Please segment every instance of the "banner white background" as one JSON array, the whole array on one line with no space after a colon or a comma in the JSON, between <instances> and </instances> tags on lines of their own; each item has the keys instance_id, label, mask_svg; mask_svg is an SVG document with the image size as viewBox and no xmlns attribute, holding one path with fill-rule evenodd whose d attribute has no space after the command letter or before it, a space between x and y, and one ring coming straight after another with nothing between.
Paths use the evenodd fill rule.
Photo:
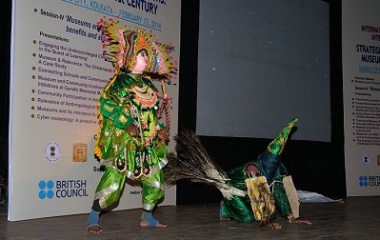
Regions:
<instances>
[{"instance_id":1,"label":"banner white background","mask_svg":"<svg viewBox=\"0 0 380 240\"><path fill-rule=\"evenodd\" d=\"M94 137L98 129L96 105L100 93L113 74L113 67L102 58L102 45L96 27L96 22L104 16L111 18L119 18L120 22L135 27L144 28L155 36L157 40L163 43L171 43L174 47L173 59L179 60L180 14L181 1L173 0L121 1L91 0L13 0L13 13L11 69L10 143L9 147L10 159L8 220L12 221L89 212L94 196L96 186L102 174L99 170L99 166L93 155ZM127 185L117 209L141 208L141 187ZM167 86L168 95L173 98L171 120L171 137L177 132L178 78L175 86ZM167 188L164 201L160 205L175 205L175 187ZM175 148L172 140L170 150Z\"/></svg>"},{"instance_id":2,"label":"banner white background","mask_svg":"<svg viewBox=\"0 0 380 240\"><path fill-rule=\"evenodd\" d=\"M380 1L376 0L344 0L342 3L342 51L344 103L345 149L347 196L353 196L380 195L380 17L379 13L380 5Z\"/></svg>"}]
</instances>

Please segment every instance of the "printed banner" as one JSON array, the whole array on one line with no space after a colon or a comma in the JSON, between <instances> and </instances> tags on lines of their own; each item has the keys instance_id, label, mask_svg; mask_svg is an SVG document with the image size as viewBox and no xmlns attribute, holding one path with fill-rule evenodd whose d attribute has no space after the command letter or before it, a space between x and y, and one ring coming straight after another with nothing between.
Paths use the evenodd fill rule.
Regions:
<instances>
[{"instance_id":1,"label":"printed banner","mask_svg":"<svg viewBox=\"0 0 380 240\"><path fill-rule=\"evenodd\" d=\"M104 0L95 1L91 0L13 0L13 12L11 70L10 128L9 132L10 174L8 220L12 221L89 212L94 196L95 189L102 174L93 153L94 139L98 129L97 106L99 95L112 76L114 71L111 63L105 61L100 36L96 26L97 21L104 16L115 19L132 27L143 28L155 36L158 41L172 44L174 60L179 60L180 15L181 1L173 0L147 0L143 1L125 0L108 1ZM141 208L141 190L139 186L127 185L117 209ZM167 93L172 98L171 129L171 137L177 132L178 81L175 85L167 86ZM166 188L165 200L159 205L175 205L175 187ZM173 140L169 145L169 149L174 151Z\"/></svg>"},{"instance_id":2,"label":"printed banner","mask_svg":"<svg viewBox=\"0 0 380 240\"><path fill-rule=\"evenodd\" d=\"M355 196L380 195L380 20L378 12L380 8L380 2L376 0L346 0L342 2L342 51L344 106L345 144L345 149L347 196Z\"/></svg>"}]
</instances>

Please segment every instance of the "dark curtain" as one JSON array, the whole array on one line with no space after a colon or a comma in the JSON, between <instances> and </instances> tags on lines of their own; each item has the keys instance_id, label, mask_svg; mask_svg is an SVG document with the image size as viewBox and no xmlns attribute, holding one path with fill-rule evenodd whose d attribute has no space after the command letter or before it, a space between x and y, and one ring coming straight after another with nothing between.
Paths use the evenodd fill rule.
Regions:
<instances>
[{"instance_id":1,"label":"dark curtain","mask_svg":"<svg viewBox=\"0 0 380 240\"><path fill-rule=\"evenodd\" d=\"M0 87L1 91L0 98L0 104L1 108L0 119L1 123L0 128L0 145L1 149L0 170L0 174L3 178L7 179L8 171L8 135L9 113L9 94L10 72L10 48L11 26L11 7L12 3L11 0L4 0L0 2L0 25L1 29L0 46Z\"/></svg>"}]
</instances>

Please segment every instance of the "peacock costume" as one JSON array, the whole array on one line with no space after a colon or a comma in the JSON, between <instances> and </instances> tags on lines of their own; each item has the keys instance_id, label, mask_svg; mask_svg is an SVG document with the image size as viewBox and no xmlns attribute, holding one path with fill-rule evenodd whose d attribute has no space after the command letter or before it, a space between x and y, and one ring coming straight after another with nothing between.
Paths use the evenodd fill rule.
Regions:
<instances>
[{"instance_id":1,"label":"peacock costume","mask_svg":"<svg viewBox=\"0 0 380 240\"><path fill-rule=\"evenodd\" d=\"M281 162L281 154L292 128L297 121L297 119L293 119L288 125L267 147L267 148L256 160L250 161L242 165L227 172L227 178L231 180L225 181L228 186L239 189L243 191L249 191L245 180L256 177L264 176L271 190L271 195L265 209L260 213L255 212L251 202L255 200L248 195L242 196L235 196L231 199L224 197L221 206L220 213L221 217L228 218L241 222L252 222L258 220L260 214L268 215L266 221L274 219L276 212L271 209L270 204L274 204L276 210L283 216L288 216L293 213L291 207L283 182L284 176L288 175L287 169L285 167Z\"/></svg>"},{"instance_id":2,"label":"peacock costume","mask_svg":"<svg viewBox=\"0 0 380 240\"><path fill-rule=\"evenodd\" d=\"M276 210L283 216L289 216L292 214L298 217L297 208L299 203L297 197L294 202L294 185L290 184L284 185L284 179L289 177L286 168L281 162L281 154L288 139L290 132L298 120L294 118L267 147L265 151L254 160L248 162L227 172L220 168L209 156L197 137L191 131L186 131L179 133L176 137L176 154L168 155L169 163L165 171L168 185L174 183L180 179L186 179L195 182L204 183L208 185L212 185L219 189L223 196L219 213L221 218L227 218L242 222L252 222L257 221L261 224L266 223L275 218ZM293 194L292 202L289 199L289 194Z\"/></svg>"},{"instance_id":3,"label":"peacock costume","mask_svg":"<svg viewBox=\"0 0 380 240\"><path fill-rule=\"evenodd\" d=\"M159 222L152 217L151 212L159 200L164 194L164 179L163 168L167 163L167 144L169 133L170 116L169 111L169 100L165 90L165 83L169 82L171 75L176 73L176 64L169 55L170 46L160 44L153 37L141 29L128 30L128 26L120 27L119 22L111 19L102 18L98 23L98 27L101 32L105 59L113 63L115 74L102 93L99 100L99 119L100 125L94 151L101 164L105 166L105 171L96 189L95 198L88 222L88 228L98 225L100 211L112 205L120 198L126 178L142 182L142 201L144 212L142 219L147 222L149 226L155 226ZM151 81L161 79L162 96L159 95L159 91ZM140 74L132 73L137 65L146 69ZM143 60L139 62L137 58L138 53ZM165 113L165 124L161 121ZM96 232L100 231L99 227Z\"/></svg>"}]
</instances>

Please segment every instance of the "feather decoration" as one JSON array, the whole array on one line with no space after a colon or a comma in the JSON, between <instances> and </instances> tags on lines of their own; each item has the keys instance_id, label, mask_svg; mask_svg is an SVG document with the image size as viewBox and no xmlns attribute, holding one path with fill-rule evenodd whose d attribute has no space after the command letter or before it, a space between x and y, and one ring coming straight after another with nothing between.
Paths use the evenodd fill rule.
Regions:
<instances>
[{"instance_id":1,"label":"feather decoration","mask_svg":"<svg viewBox=\"0 0 380 240\"><path fill-rule=\"evenodd\" d=\"M133 28L124 24L122 26L118 19L115 19L103 17L97 23L97 27L101 34L102 46L104 50L103 53L105 60L112 63L115 69L115 73L119 72L122 66L125 66L131 69L135 66L136 56L140 50L146 50L149 58L149 64L145 70L145 74L152 79L165 79L167 83L175 79L178 71L178 61L174 60L171 55L175 50L171 43L165 44L158 42L153 35L152 31L148 32L142 28Z\"/></svg>"},{"instance_id":2,"label":"feather decoration","mask_svg":"<svg viewBox=\"0 0 380 240\"><path fill-rule=\"evenodd\" d=\"M170 153L168 156L169 163L165 168L165 176L167 184L172 185L178 180L182 180L183 179L216 187L227 199L231 199L234 195L239 196L245 196L246 192L242 190L232 187L225 183L229 180L227 177L225 172L212 160L196 135L191 130L184 130L175 136L176 146L176 154Z\"/></svg>"},{"instance_id":3,"label":"feather decoration","mask_svg":"<svg viewBox=\"0 0 380 240\"><path fill-rule=\"evenodd\" d=\"M101 34L103 53L106 61L111 62L115 69L115 72L118 73L123 64L124 59L123 55L125 51L125 41L122 28L120 25L119 21L111 19L107 19L106 17L102 17L97 23L98 30Z\"/></svg>"}]
</instances>

